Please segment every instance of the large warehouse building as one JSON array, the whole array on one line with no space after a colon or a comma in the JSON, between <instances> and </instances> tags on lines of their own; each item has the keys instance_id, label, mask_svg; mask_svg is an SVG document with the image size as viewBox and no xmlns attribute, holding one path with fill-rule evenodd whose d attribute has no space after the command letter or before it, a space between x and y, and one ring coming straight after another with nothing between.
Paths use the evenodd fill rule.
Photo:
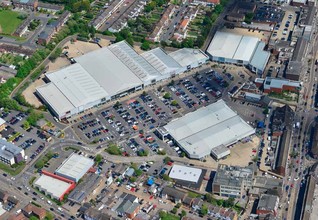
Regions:
<instances>
[{"instance_id":1,"label":"large warehouse building","mask_svg":"<svg viewBox=\"0 0 318 220\"><path fill-rule=\"evenodd\" d=\"M59 166L55 172L55 174L60 176L76 182L78 182L89 170L94 164L93 160L83 156L73 153L70 157L63 162L60 167Z\"/></svg>"},{"instance_id":2,"label":"large warehouse building","mask_svg":"<svg viewBox=\"0 0 318 220\"><path fill-rule=\"evenodd\" d=\"M207 54L210 55L211 60L214 61L224 63L230 63L239 65L243 65L247 67L252 71L258 74L263 73L271 53L264 51L265 43L261 41L255 37L240 35L231 33L221 32L216 32L216 33L209 46L207 50Z\"/></svg>"},{"instance_id":3,"label":"large warehouse building","mask_svg":"<svg viewBox=\"0 0 318 220\"><path fill-rule=\"evenodd\" d=\"M34 186L45 193L45 195L49 196L54 199L61 201L64 199L64 196L74 189L76 185L74 181L59 176L48 172L43 170L41 176L34 182Z\"/></svg>"},{"instance_id":4,"label":"large warehouse building","mask_svg":"<svg viewBox=\"0 0 318 220\"><path fill-rule=\"evenodd\" d=\"M180 118L174 120L158 131L162 136L166 136L170 135L175 142L177 144L185 151L190 158L197 159L201 159L211 154L217 159L227 156L230 152L227 147L237 142L242 139L255 133L255 130L249 125L238 115L231 109L226 104L222 99L208 106L203 107Z\"/></svg>"},{"instance_id":5,"label":"large warehouse building","mask_svg":"<svg viewBox=\"0 0 318 220\"><path fill-rule=\"evenodd\" d=\"M181 73L188 69L194 68L206 62L209 58L201 50L191 49L182 49L169 54L158 48L152 50L140 55L129 45L124 40L117 43L86 54L82 56L75 58L76 63L67 67L46 74L46 78L50 83L38 87L36 91L38 95L50 108L54 115L60 119L67 118L104 103L110 100L127 95L129 93L137 91L147 86Z\"/></svg>"}]
</instances>

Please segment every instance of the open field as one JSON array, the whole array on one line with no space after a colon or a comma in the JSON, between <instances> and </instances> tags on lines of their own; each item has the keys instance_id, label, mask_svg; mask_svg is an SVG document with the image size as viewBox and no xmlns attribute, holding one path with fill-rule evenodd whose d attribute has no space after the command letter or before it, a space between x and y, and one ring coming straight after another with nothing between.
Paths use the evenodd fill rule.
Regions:
<instances>
[{"instance_id":1,"label":"open field","mask_svg":"<svg viewBox=\"0 0 318 220\"><path fill-rule=\"evenodd\" d=\"M22 22L22 20L18 18L20 13L8 10L0 10L0 26L1 31L0 33L9 35L13 33L16 29Z\"/></svg>"}]
</instances>

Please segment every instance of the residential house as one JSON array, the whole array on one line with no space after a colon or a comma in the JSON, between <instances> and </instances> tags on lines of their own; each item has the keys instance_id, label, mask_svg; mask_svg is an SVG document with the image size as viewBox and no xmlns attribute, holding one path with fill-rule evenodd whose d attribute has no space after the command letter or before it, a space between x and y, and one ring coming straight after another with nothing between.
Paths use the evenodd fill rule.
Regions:
<instances>
[{"instance_id":1,"label":"residential house","mask_svg":"<svg viewBox=\"0 0 318 220\"><path fill-rule=\"evenodd\" d=\"M204 203L201 198L195 198L194 200L193 198L192 205L191 206L193 210L197 211L201 209L201 208Z\"/></svg>"},{"instance_id":2,"label":"residential house","mask_svg":"<svg viewBox=\"0 0 318 220\"><path fill-rule=\"evenodd\" d=\"M13 34L15 36L20 37L28 30L28 26L29 26L32 19L29 17L25 19L22 23L15 31Z\"/></svg>"},{"instance_id":3,"label":"residential house","mask_svg":"<svg viewBox=\"0 0 318 220\"><path fill-rule=\"evenodd\" d=\"M89 207L89 208L85 210L84 215L84 219L87 220L110 220L115 219L109 215L102 212L98 210L91 207Z\"/></svg>"},{"instance_id":4,"label":"residential house","mask_svg":"<svg viewBox=\"0 0 318 220\"><path fill-rule=\"evenodd\" d=\"M25 206L22 210L22 212L26 217L31 218L29 217L34 216L41 220L45 218L46 214L46 210L44 208L38 207L30 203L29 204Z\"/></svg>"},{"instance_id":5,"label":"residential house","mask_svg":"<svg viewBox=\"0 0 318 220\"><path fill-rule=\"evenodd\" d=\"M161 192L161 197L165 199L168 199L174 202L175 203L182 203L184 199L186 196L186 192L181 191L169 186L166 186Z\"/></svg>"},{"instance_id":6,"label":"residential house","mask_svg":"<svg viewBox=\"0 0 318 220\"><path fill-rule=\"evenodd\" d=\"M51 39L55 33L55 31L53 27L52 26L48 26L44 29L45 30L41 32L38 38L38 44L43 45L44 45L48 44Z\"/></svg>"},{"instance_id":7,"label":"residential house","mask_svg":"<svg viewBox=\"0 0 318 220\"><path fill-rule=\"evenodd\" d=\"M194 0L190 3L193 5L197 5L208 6L214 6L220 4L220 0Z\"/></svg>"},{"instance_id":8,"label":"residential house","mask_svg":"<svg viewBox=\"0 0 318 220\"><path fill-rule=\"evenodd\" d=\"M125 216L128 218L132 219L136 216L140 209L140 204L138 203L138 199L136 196L129 194L124 193L120 198L120 203L116 210L117 214L120 216Z\"/></svg>"},{"instance_id":9,"label":"residential house","mask_svg":"<svg viewBox=\"0 0 318 220\"><path fill-rule=\"evenodd\" d=\"M186 196L183 201L182 203L183 205L184 206L188 208L192 207L192 205L194 198L192 198L188 196Z\"/></svg>"},{"instance_id":10,"label":"residential house","mask_svg":"<svg viewBox=\"0 0 318 220\"><path fill-rule=\"evenodd\" d=\"M13 3L14 8L31 9L31 10L35 11L38 5L38 0L12 0L12 5Z\"/></svg>"},{"instance_id":11,"label":"residential house","mask_svg":"<svg viewBox=\"0 0 318 220\"><path fill-rule=\"evenodd\" d=\"M148 38L149 41L155 42L159 42L160 40L160 36L164 28L165 27L169 24L171 16L173 15L176 8L175 5L171 4L166 9L160 20L157 24L154 30L150 35Z\"/></svg>"},{"instance_id":12,"label":"residential house","mask_svg":"<svg viewBox=\"0 0 318 220\"><path fill-rule=\"evenodd\" d=\"M39 2L37 8L39 10L44 10L48 12L55 13L59 11L60 11L64 10L64 6L62 5L52 4L43 2Z\"/></svg>"},{"instance_id":13,"label":"residential house","mask_svg":"<svg viewBox=\"0 0 318 220\"><path fill-rule=\"evenodd\" d=\"M4 119L0 118L0 132L4 130L6 127L6 121Z\"/></svg>"}]
</instances>

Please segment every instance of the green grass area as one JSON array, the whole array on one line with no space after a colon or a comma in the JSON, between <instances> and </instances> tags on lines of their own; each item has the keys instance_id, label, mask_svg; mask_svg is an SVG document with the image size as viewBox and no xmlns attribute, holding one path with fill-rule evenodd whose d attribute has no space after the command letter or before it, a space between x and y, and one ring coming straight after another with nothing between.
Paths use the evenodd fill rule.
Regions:
<instances>
[{"instance_id":1,"label":"green grass area","mask_svg":"<svg viewBox=\"0 0 318 220\"><path fill-rule=\"evenodd\" d=\"M189 197L194 198L199 198L202 196L200 194L190 191L189 190L188 195Z\"/></svg>"},{"instance_id":2,"label":"green grass area","mask_svg":"<svg viewBox=\"0 0 318 220\"><path fill-rule=\"evenodd\" d=\"M22 134L18 132L17 133L11 136L7 141L10 142L12 141L20 135Z\"/></svg>"},{"instance_id":3,"label":"green grass area","mask_svg":"<svg viewBox=\"0 0 318 220\"><path fill-rule=\"evenodd\" d=\"M9 10L0 10L0 19L1 33L8 35L11 35L17 28L22 22L22 20L18 18L20 14L17 12L16 12Z\"/></svg>"},{"instance_id":4,"label":"green grass area","mask_svg":"<svg viewBox=\"0 0 318 220\"><path fill-rule=\"evenodd\" d=\"M25 163L23 162L20 164L18 164L13 167L8 165L1 162L0 163L0 170L1 170L9 174L10 175L15 176L19 174L24 168L25 167Z\"/></svg>"},{"instance_id":5,"label":"green grass area","mask_svg":"<svg viewBox=\"0 0 318 220\"><path fill-rule=\"evenodd\" d=\"M180 217L172 214L161 211L159 215L160 215L160 219L163 220L180 220Z\"/></svg>"}]
</instances>

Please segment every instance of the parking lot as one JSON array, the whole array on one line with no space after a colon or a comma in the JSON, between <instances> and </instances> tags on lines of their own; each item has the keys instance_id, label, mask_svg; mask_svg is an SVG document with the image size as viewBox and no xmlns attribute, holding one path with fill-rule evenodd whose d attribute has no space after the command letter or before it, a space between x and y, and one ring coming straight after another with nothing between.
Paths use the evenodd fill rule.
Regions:
<instances>
[{"instance_id":1,"label":"parking lot","mask_svg":"<svg viewBox=\"0 0 318 220\"><path fill-rule=\"evenodd\" d=\"M179 118L186 114L204 106L208 105L225 96L228 96L227 91L241 85L245 78L245 74L221 73L208 68L203 71L181 79L176 78L167 85L149 91L125 101L116 103L110 107L83 115L79 118L80 122L75 123L72 127L76 134L84 143L99 144L98 148L105 146L109 143L113 143L119 146L123 156L141 156L165 153L169 155L180 156L184 155L181 149L168 140L164 142L156 136L156 128L161 127L165 125L175 118ZM263 116L253 112L262 112L262 109L242 103L236 103L232 102L228 104L236 108L242 108L238 112L243 114L243 118L247 118L253 126L255 119ZM245 110L247 108L252 110Z\"/></svg>"},{"instance_id":2,"label":"parking lot","mask_svg":"<svg viewBox=\"0 0 318 220\"><path fill-rule=\"evenodd\" d=\"M40 130L31 126L24 130L24 123L27 117L27 113L21 113L14 111L6 112L0 111L0 117L6 121L6 128L0 132L2 138L4 138L8 141L11 142L25 150L26 158L26 163L36 158L39 153L45 148L47 141L47 135Z\"/></svg>"},{"instance_id":3,"label":"parking lot","mask_svg":"<svg viewBox=\"0 0 318 220\"><path fill-rule=\"evenodd\" d=\"M287 11L284 16L281 22L277 23L274 29L274 31L272 35L272 40L275 40L290 41L291 39L292 32L294 29L295 24L296 20L296 16L295 12L289 11Z\"/></svg>"}]
</instances>

